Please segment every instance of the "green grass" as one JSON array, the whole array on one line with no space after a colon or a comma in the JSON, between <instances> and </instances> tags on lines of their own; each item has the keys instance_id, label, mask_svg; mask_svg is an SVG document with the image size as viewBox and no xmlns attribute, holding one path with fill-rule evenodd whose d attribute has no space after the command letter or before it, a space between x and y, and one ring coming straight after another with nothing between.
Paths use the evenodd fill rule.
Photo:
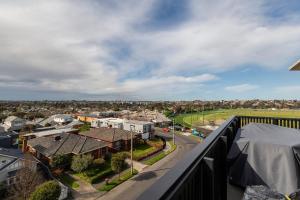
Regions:
<instances>
[{"instance_id":1,"label":"green grass","mask_svg":"<svg viewBox=\"0 0 300 200\"><path fill-rule=\"evenodd\" d=\"M97 166L93 165L83 172L79 173L75 173L74 175L85 181L93 184L97 183L101 181L106 177L110 175L114 174L114 173L111 168L110 162L105 162L104 164L98 165Z\"/></svg>"},{"instance_id":2,"label":"green grass","mask_svg":"<svg viewBox=\"0 0 300 200\"><path fill-rule=\"evenodd\" d=\"M158 150L158 148L162 147L163 143L161 140L151 140L148 142L152 145L150 145L147 143L141 143L134 146L133 153L133 159L136 160L140 160L142 158L146 157L154 152ZM125 153L129 156L130 156L130 152L126 151Z\"/></svg>"},{"instance_id":3,"label":"green grass","mask_svg":"<svg viewBox=\"0 0 300 200\"><path fill-rule=\"evenodd\" d=\"M138 171L134 169L133 174L132 176L131 171L132 170L128 169L126 171L121 174L120 179L116 178L110 181L109 184L106 184L102 186L99 190L102 191L109 191L118 185L129 179L138 173Z\"/></svg>"},{"instance_id":4,"label":"green grass","mask_svg":"<svg viewBox=\"0 0 300 200\"><path fill-rule=\"evenodd\" d=\"M64 184L72 188L73 189L75 189L79 187L79 185L75 179L70 176L66 174L63 174L59 176L59 180Z\"/></svg>"},{"instance_id":5,"label":"green grass","mask_svg":"<svg viewBox=\"0 0 300 200\"><path fill-rule=\"evenodd\" d=\"M79 132L89 131L91 127L92 126L88 123L86 123L79 128Z\"/></svg>"},{"instance_id":6,"label":"green grass","mask_svg":"<svg viewBox=\"0 0 300 200\"><path fill-rule=\"evenodd\" d=\"M218 109L220 110L206 111L197 113L183 114L179 115L175 117L175 122L182 125L186 127L191 127L191 123L193 126L202 125L203 123L203 114L204 116L204 124L208 124L210 121L214 121L216 124L220 124L223 121L234 115L252 116L271 117L277 117L296 118L300 117L300 111L298 110L277 110L257 109Z\"/></svg>"},{"instance_id":7,"label":"green grass","mask_svg":"<svg viewBox=\"0 0 300 200\"><path fill-rule=\"evenodd\" d=\"M147 165L152 165L162 159L169 154L175 150L177 146L176 143L174 146L173 143L169 142L166 142L171 146L170 150L169 150L166 152L163 151L154 156L149 159L144 161L143 163Z\"/></svg>"}]
</instances>

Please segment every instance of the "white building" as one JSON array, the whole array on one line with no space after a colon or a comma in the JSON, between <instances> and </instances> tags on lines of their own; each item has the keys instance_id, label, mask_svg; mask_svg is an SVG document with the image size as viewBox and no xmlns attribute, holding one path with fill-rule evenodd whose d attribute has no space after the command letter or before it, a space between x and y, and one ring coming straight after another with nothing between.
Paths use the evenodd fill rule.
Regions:
<instances>
[{"instance_id":1,"label":"white building","mask_svg":"<svg viewBox=\"0 0 300 200\"><path fill-rule=\"evenodd\" d=\"M133 131L137 133L141 133L143 139L147 139L151 138L153 133L154 133L154 123L145 121L131 120L124 121L123 128L124 130Z\"/></svg>"},{"instance_id":2,"label":"white building","mask_svg":"<svg viewBox=\"0 0 300 200\"><path fill-rule=\"evenodd\" d=\"M59 115L55 115L53 121L57 123L63 124L64 123L68 123L73 121L73 119L70 115L62 114L57 114Z\"/></svg>"},{"instance_id":3,"label":"white building","mask_svg":"<svg viewBox=\"0 0 300 200\"><path fill-rule=\"evenodd\" d=\"M91 122L91 127L96 128L104 127L109 128L116 128L123 129L123 126L124 120L119 118L103 118L99 119L96 119Z\"/></svg>"},{"instance_id":4,"label":"white building","mask_svg":"<svg viewBox=\"0 0 300 200\"><path fill-rule=\"evenodd\" d=\"M4 122L3 126L6 132L7 131L11 131L20 130L25 126L26 122L26 120L20 118L15 116L10 116L6 118Z\"/></svg>"},{"instance_id":5,"label":"white building","mask_svg":"<svg viewBox=\"0 0 300 200\"><path fill-rule=\"evenodd\" d=\"M26 166L29 167L29 164L31 169L36 170L37 161L33 159L25 158L23 153L18 149L4 148L0 148L0 182L4 182L8 185L15 183L16 179L15 174L16 176L16 171L24 167L26 162Z\"/></svg>"}]
</instances>

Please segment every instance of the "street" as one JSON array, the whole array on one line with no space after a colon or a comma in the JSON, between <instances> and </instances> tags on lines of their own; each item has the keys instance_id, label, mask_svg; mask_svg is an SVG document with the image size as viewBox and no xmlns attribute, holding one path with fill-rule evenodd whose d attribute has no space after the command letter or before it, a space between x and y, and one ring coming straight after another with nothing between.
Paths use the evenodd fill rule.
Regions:
<instances>
[{"instance_id":1,"label":"street","mask_svg":"<svg viewBox=\"0 0 300 200\"><path fill-rule=\"evenodd\" d=\"M103 200L122 199L130 200L131 199L135 199L148 188L157 180L162 176L170 169L179 161L183 158L186 153L187 153L198 144L196 141L188 137L180 135L176 135L176 140L177 148L175 151L156 163L151 166L147 167L144 171L140 173L131 179L123 183L109 192L103 196L97 199ZM155 134L172 139L172 133L165 134L167 133L159 133Z\"/></svg>"}]
</instances>

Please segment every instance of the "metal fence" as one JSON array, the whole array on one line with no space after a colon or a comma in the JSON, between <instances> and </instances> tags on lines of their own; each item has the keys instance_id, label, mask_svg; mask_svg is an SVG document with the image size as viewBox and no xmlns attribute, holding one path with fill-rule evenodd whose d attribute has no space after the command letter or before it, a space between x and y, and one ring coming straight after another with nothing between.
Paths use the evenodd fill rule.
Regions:
<instances>
[{"instance_id":1,"label":"metal fence","mask_svg":"<svg viewBox=\"0 0 300 200\"><path fill-rule=\"evenodd\" d=\"M162 199L187 200L192 199L215 200L227 200L227 154L232 144L238 129L252 122L272 124L286 127L299 129L300 125L300 119L288 118L257 117L241 116L234 116L229 119L207 137L202 144L195 147L186 157L155 183L138 198L140 200L155 200Z\"/></svg>"}]
</instances>

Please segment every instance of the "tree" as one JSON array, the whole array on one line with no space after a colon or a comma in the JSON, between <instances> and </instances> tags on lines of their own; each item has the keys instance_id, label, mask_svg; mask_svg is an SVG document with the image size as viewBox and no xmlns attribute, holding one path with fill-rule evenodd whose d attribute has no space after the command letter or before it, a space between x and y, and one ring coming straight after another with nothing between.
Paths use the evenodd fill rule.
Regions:
<instances>
[{"instance_id":1,"label":"tree","mask_svg":"<svg viewBox=\"0 0 300 200\"><path fill-rule=\"evenodd\" d=\"M51 165L52 167L63 168L68 167L71 163L71 157L70 155L58 154L59 155L55 155L52 159Z\"/></svg>"},{"instance_id":2,"label":"tree","mask_svg":"<svg viewBox=\"0 0 300 200\"><path fill-rule=\"evenodd\" d=\"M79 173L83 171L88 168L91 163L92 165L93 157L89 154L85 155L79 155L73 156L71 167L72 170L76 172L80 172Z\"/></svg>"},{"instance_id":3,"label":"tree","mask_svg":"<svg viewBox=\"0 0 300 200\"><path fill-rule=\"evenodd\" d=\"M16 176L16 183L14 184L9 192L12 196L13 199L20 199L25 200L29 199L30 195L35 189L36 187L42 183L44 179L42 175L37 171L36 170L36 163L31 161L28 154L25 154L25 159L23 163L23 168L17 171Z\"/></svg>"},{"instance_id":4,"label":"tree","mask_svg":"<svg viewBox=\"0 0 300 200\"><path fill-rule=\"evenodd\" d=\"M119 177L119 181L120 179L120 174L122 169L124 168L125 164L126 154L122 153L117 153L112 156L111 163L111 167L113 171L118 173Z\"/></svg>"},{"instance_id":5,"label":"tree","mask_svg":"<svg viewBox=\"0 0 300 200\"><path fill-rule=\"evenodd\" d=\"M30 197L30 200L58 200L59 196L60 196L61 190L60 185L55 181L48 181L44 183L36 188L36 189L32 194Z\"/></svg>"}]
</instances>

